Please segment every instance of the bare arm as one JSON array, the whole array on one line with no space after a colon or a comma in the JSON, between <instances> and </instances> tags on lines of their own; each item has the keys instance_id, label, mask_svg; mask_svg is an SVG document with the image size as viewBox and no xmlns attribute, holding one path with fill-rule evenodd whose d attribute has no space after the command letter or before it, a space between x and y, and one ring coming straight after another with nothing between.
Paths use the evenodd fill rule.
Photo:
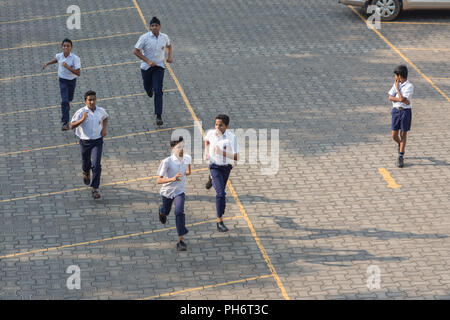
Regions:
<instances>
[{"instance_id":1,"label":"bare arm","mask_svg":"<svg viewBox=\"0 0 450 320\"><path fill-rule=\"evenodd\" d=\"M88 112L85 112L82 117L79 121L75 121L70 123L70 129L74 129L76 128L84 122L88 115Z\"/></svg>"},{"instance_id":2,"label":"bare arm","mask_svg":"<svg viewBox=\"0 0 450 320\"><path fill-rule=\"evenodd\" d=\"M163 184L172 182L176 181L180 181L179 180L178 178L182 177L182 174L178 173L173 177L171 178L164 178L163 176L159 176L157 179L157 184Z\"/></svg>"},{"instance_id":3,"label":"bare arm","mask_svg":"<svg viewBox=\"0 0 450 320\"><path fill-rule=\"evenodd\" d=\"M103 121L102 125L101 136L102 138L106 136L107 135L107 131L108 119L110 118L105 118Z\"/></svg>"},{"instance_id":4,"label":"bare arm","mask_svg":"<svg viewBox=\"0 0 450 320\"><path fill-rule=\"evenodd\" d=\"M55 58L50 61L45 63L44 62L42 69L44 70L48 65L55 64L57 63L57 59Z\"/></svg>"},{"instance_id":5,"label":"bare arm","mask_svg":"<svg viewBox=\"0 0 450 320\"><path fill-rule=\"evenodd\" d=\"M187 169L186 172L186 176L191 175L191 165L189 164Z\"/></svg>"},{"instance_id":6,"label":"bare arm","mask_svg":"<svg viewBox=\"0 0 450 320\"><path fill-rule=\"evenodd\" d=\"M62 65L67 69L74 74L78 76L80 76L80 69L74 69L69 66L69 65L65 62L64 61Z\"/></svg>"},{"instance_id":7,"label":"bare arm","mask_svg":"<svg viewBox=\"0 0 450 320\"><path fill-rule=\"evenodd\" d=\"M134 47L133 52L139 59L140 59L152 67L156 65L156 63L152 61L145 57L139 49L135 48Z\"/></svg>"},{"instance_id":8,"label":"bare arm","mask_svg":"<svg viewBox=\"0 0 450 320\"><path fill-rule=\"evenodd\" d=\"M168 63L172 63L173 62L172 51L172 45L170 45L165 48L167 48L168 56L167 61Z\"/></svg>"}]
</instances>

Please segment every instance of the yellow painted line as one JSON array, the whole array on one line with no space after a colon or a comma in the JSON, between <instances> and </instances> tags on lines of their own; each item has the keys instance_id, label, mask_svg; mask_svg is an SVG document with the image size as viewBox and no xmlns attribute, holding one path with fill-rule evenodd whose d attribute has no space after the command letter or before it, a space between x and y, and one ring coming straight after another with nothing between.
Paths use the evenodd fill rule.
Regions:
<instances>
[{"instance_id":1,"label":"yellow painted line","mask_svg":"<svg viewBox=\"0 0 450 320\"><path fill-rule=\"evenodd\" d=\"M396 52L399 56L419 73L435 90L439 93L449 102L450 102L450 98L426 75L408 58L394 45L378 30L374 28L371 28L380 38ZM367 20L356 10L351 6L347 6L357 15L367 24Z\"/></svg>"},{"instance_id":2,"label":"yellow painted line","mask_svg":"<svg viewBox=\"0 0 450 320\"><path fill-rule=\"evenodd\" d=\"M72 42L76 42L87 41L105 39L121 37L132 35L142 34L142 32L129 32L131 33L126 33L113 35L96 37L92 38L87 38L75 40L72 40ZM20 49L31 48L42 47L46 46L59 45L62 43L60 42L52 42L50 43L45 43L29 45L15 47L9 48L1 48L0 51L4 51Z\"/></svg>"},{"instance_id":3,"label":"yellow painted line","mask_svg":"<svg viewBox=\"0 0 450 320\"><path fill-rule=\"evenodd\" d=\"M250 220L247 215L245 210L241 203L237 194L234 190L230 181L228 181L227 185L231 191L235 200L239 207L241 212L245 218L246 221L259 248L271 272L275 279L277 284L280 289L283 296L286 300L290 299L285 289L283 284L278 275L275 268L272 263L260 240L257 235L255 230ZM201 128L199 120L188 99L175 74L169 64L166 64L167 68L179 91L192 117L198 126L201 131L203 137L204 136L204 132L203 128ZM136 0L132 0L136 8L147 31L149 30L146 23L145 18Z\"/></svg>"},{"instance_id":4,"label":"yellow painted line","mask_svg":"<svg viewBox=\"0 0 450 320\"><path fill-rule=\"evenodd\" d=\"M68 14L57 15L53 16L48 16L38 17L27 19L10 21L0 22L0 25L5 24L9 24L27 22L39 20L54 19L54 18L67 17L71 15L72 15L72 13L68 13ZM80 13L81 15L90 14L101 13L117 11L125 10L130 9L135 9L133 8L135 7L132 6L128 7L124 7L120 8L108 9L92 11L85 12L81 11Z\"/></svg>"},{"instance_id":5,"label":"yellow painted line","mask_svg":"<svg viewBox=\"0 0 450 320\"><path fill-rule=\"evenodd\" d=\"M5 259L17 257L39 253L43 253L53 251L69 248L100 243L109 241L118 240L146 235L176 229L176 226L160 229L152 230L135 233L118 236L112 237L77 243L60 246L41 249L33 250L31 251L21 252L0 256L0 259ZM191 227L199 225L211 223L216 222L216 219L207 220L199 222L186 225L186 227ZM235 216L233 217L223 218L228 220L232 220L243 217L239 216Z\"/></svg>"},{"instance_id":6,"label":"yellow painted line","mask_svg":"<svg viewBox=\"0 0 450 320\"><path fill-rule=\"evenodd\" d=\"M43 76L55 74L59 73L57 72L47 72L45 73L41 73L25 75L16 76L5 78L0 78L0 81L7 81L32 77ZM130 62L125 62L112 64L100 65L96 66L92 66L81 68L82 71L88 70L92 70L102 68L117 66L132 64L135 64L141 61L128 61Z\"/></svg>"},{"instance_id":7,"label":"yellow painted line","mask_svg":"<svg viewBox=\"0 0 450 320\"><path fill-rule=\"evenodd\" d=\"M255 280L264 279L272 277L272 275L264 275L262 276L258 276L245 279L231 281L217 284L202 286L199 287L186 289L174 292L166 293L152 296L144 298L138 299L136 300L149 300L157 298L168 297L180 294L185 293L204 290L207 289L236 284L253 281Z\"/></svg>"},{"instance_id":8,"label":"yellow painted line","mask_svg":"<svg viewBox=\"0 0 450 320\"><path fill-rule=\"evenodd\" d=\"M185 128L193 127L195 125L188 125L186 126L182 126L163 129L160 129L140 132L127 134L113 137L104 138L105 141L118 139L142 135L154 133L167 131ZM75 143L71 143L51 146L42 147L38 148L28 149L17 151L4 153L0 154L0 157L14 155L24 153L39 151L60 148L70 146L78 145L79 143L77 142L73 142Z\"/></svg>"},{"instance_id":9,"label":"yellow painted line","mask_svg":"<svg viewBox=\"0 0 450 320\"><path fill-rule=\"evenodd\" d=\"M383 178L387 183L387 187L394 189L400 188L401 186L402 185L398 185L394 179L392 177L388 171L384 168L378 168L379 173L381 174Z\"/></svg>"},{"instance_id":10,"label":"yellow painted line","mask_svg":"<svg viewBox=\"0 0 450 320\"><path fill-rule=\"evenodd\" d=\"M37 198L62 194L73 192L81 191L90 189L90 187L82 187L80 188L67 189L61 191L44 193L21 197L9 199L0 200L0 203L3 203L23 200L27 200ZM138 182L150 180L157 178L159 176L150 176L146 177L143 177L135 179L115 182L103 184L100 186L105 187L114 186L118 185L127 184ZM192 170L193 174L195 172L207 171L209 169L207 168L198 169Z\"/></svg>"},{"instance_id":11,"label":"yellow painted line","mask_svg":"<svg viewBox=\"0 0 450 320\"><path fill-rule=\"evenodd\" d=\"M410 47L406 48L398 48L399 50L403 50L420 51L450 51L450 48L415 48Z\"/></svg>"},{"instance_id":12,"label":"yellow painted line","mask_svg":"<svg viewBox=\"0 0 450 320\"><path fill-rule=\"evenodd\" d=\"M58 106L51 106L36 108L22 110L4 113L0 113L0 116L5 116L17 114L30 112L34 112L51 109L58 108L60 108L59 104ZM97 99L98 102L125 98L140 96L145 96L148 94L144 93L136 93L138 94L133 94L117 96L110 97ZM178 89L168 89L162 91L165 93L178 91ZM75 104L84 104L83 100L82 102L75 102Z\"/></svg>"},{"instance_id":13,"label":"yellow painted line","mask_svg":"<svg viewBox=\"0 0 450 320\"><path fill-rule=\"evenodd\" d=\"M415 22L397 21L385 21L380 23L385 24L404 24L409 25L407 24L414 25L450 25L450 23L440 22Z\"/></svg>"}]
</instances>

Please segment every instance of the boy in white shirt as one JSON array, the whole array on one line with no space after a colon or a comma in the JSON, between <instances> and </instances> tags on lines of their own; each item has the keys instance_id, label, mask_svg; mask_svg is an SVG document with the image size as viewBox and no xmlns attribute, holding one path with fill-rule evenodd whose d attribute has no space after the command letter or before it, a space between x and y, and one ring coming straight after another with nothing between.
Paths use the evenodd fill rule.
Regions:
<instances>
[{"instance_id":1,"label":"boy in white shirt","mask_svg":"<svg viewBox=\"0 0 450 320\"><path fill-rule=\"evenodd\" d=\"M395 78L395 82L390 91L389 92L389 101L393 101L393 107L391 113L392 118L391 121L392 139L398 143L398 155L397 166L401 168L404 166L404 155L407 137L407 132L411 129L412 113L412 106L411 99L414 92L414 86L408 79L408 71L407 67L403 65L399 65L394 69Z\"/></svg>"},{"instance_id":2,"label":"boy in white shirt","mask_svg":"<svg viewBox=\"0 0 450 320\"><path fill-rule=\"evenodd\" d=\"M216 202L217 230L220 232L227 232L228 228L224 225L222 217L225 211L226 203L226 194L225 189L234 161L238 161L239 149L237 140L234 134L227 130L229 126L230 119L227 115L221 114L215 118L215 130L210 130L204 138L205 150L205 160L209 160L209 167L212 180L212 185L216 191Z\"/></svg>"},{"instance_id":3,"label":"boy in white shirt","mask_svg":"<svg viewBox=\"0 0 450 320\"><path fill-rule=\"evenodd\" d=\"M61 119L63 131L69 130L69 120L70 102L73 101L76 84L76 78L80 76L80 71L81 65L79 57L71 53L72 47L72 40L65 38L62 43L62 52L57 54L53 60L44 64L42 68L43 70L49 65L58 63L58 73L61 98L61 109L62 117Z\"/></svg>"},{"instance_id":4,"label":"boy in white shirt","mask_svg":"<svg viewBox=\"0 0 450 320\"><path fill-rule=\"evenodd\" d=\"M187 234L188 230L185 226L185 218L184 209L186 186L186 176L191 175L191 157L184 153L184 148L183 138L180 137L176 140L172 140L170 144L172 151L172 155L161 162L157 172L158 177L157 184L163 184L160 191L160 194L162 198L162 205L159 211L159 218L161 223L166 224L167 216L171 211L172 203L175 205L175 217L178 236L177 251L186 251L187 247L183 240L183 236Z\"/></svg>"}]
</instances>

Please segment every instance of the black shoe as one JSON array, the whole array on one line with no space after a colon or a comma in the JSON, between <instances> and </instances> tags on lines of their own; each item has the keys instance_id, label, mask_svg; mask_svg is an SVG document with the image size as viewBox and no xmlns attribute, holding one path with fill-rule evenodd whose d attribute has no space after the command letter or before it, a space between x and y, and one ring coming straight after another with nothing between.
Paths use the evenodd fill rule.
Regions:
<instances>
[{"instance_id":1,"label":"black shoe","mask_svg":"<svg viewBox=\"0 0 450 320\"><path fill-rule=\"evenodd\" d=\"M218 224L217 222L217 230L220 232L227 232L229 231L227 227L225 226L223 222L219 222Z\"/></svg>"},{"instance_id":2,"label":"black shoe","mask_svg":"<svg viewBox=\"0 0 450 320\"><path fill-rule=\"evenodd\" d=\"M89 173L87 173L83 172L83 181L85 185L90 185L90 177Z\"/></svg>"},{"instance_id":3,"label":"black shoe","mask_svg":"<svg viewBox=\"0 0 450 320\"><path fill-rule=\"evenodd\" d=\"M177 243L177 251L186 251L187 249L187 245L182 241L181 241Z\"/></svg>"},{"instance_id":4,"label":"black shoe","mask_svg":"<svg viewBox=\"0 0 450 320\"><path fill-rule=\"evenodd\" d=\"M397 163L397 167L402 168L404 165L404 161L403 157L399 157Z\"/></svg>"},{"instance_id":5,"label":"black shoe","mask_svg":"<svg viewBox=\"0 0 450 320\"><path fill-rule=\"evenodd\" d=\"M157 114L157 117L156 124L159 126L163 125L163 122L160 114Z\"/></svg>"},{"instance_id":6,"label":"black shoe","mask_svg":"<svg viewBox=\"0 0 450 320\"><path fill-rule=\"evenodd\" d=\"M66 121L66 123L63 123L61 130L64 131L66 131L70 129L69 125Z\"/></svg>"},{"instance_id":7,"label":"black shoe","mask_svg":"<svg viewBox=\"0 0 450 320\"><path fill-rule=\"evenodd\" d=\"M167 216L162 214L159 212L159 219L162 224L166 224L167 220Z\"/></svg>"},{"instance_id":8,"label":"black shoe","mask_svg":"<svg viewBox=\"0 0 450 320\"><path fill-rule=\"evenodd\" d=\"M147 94L150 98L153 97L153 89L149 90L151 91L147 91Z\"/></svg>"},{"instance_id":9,"label":"black shoe","mask_svg":"<svg viewBox=\"0 0 450 320\"><path fill-rule=\"evenodd\" d=\"M212 186L212 180L211 176L209 176L208 181L205 185L205 188L209 190Z\"/></svg>"}]
</instances>

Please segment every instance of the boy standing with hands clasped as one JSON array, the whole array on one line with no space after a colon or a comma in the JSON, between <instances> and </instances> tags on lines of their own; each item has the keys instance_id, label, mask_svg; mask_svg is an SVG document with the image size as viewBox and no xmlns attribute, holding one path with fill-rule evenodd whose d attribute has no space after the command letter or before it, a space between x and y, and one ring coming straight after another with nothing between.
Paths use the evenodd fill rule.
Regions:
<instances>
[{"instance_id":1,"label":"boy standing with hands clasped","mask_svg":"<svg viewBox=\"0 0 450 320\"><path fill-rule=\"evenodd\" d=\"M407 137L407 132L410 130L412 118L412 106L411 99L414 92L414 87L412 83L407 80L408 76L408 71L407 67L403 65L399 65L394 69L395 78L395 82L389 93L389 101L393 101L393 107L391 113L392 118L391 123L392 136L393 140L397 142L398 146L398 154L397 167L403 168L404 164L404 156Z\"/></svg>"},{"instance_id":2,"label":"boy standing with hands clasped","mask_svg":"<svg viewBox=\"0 0 450 320\"><path fill-rule=\"evenodd\" d=\"M186 186L186 176L191 175L191 157L184 153L184 145L183 138L179 136L179 138L170 142L170 146L172 150L172 155L161 162L157 172L157 184L163 184L160 190L160 194L162 198L162 204L159 211L159 219L162 224L165 224L173 203L175 206L175 219L178 236L177 251L186 251L187 247L183 240L183 236L187 234L188 230L185 226L185 218L184 209Z\"/></svg>"},{"instance_id":3,"label":"boy standing with hands clasped","mask_svg":"<svg viewBox=\"0 0 450 320\"><path fill-rule=\"evenodd\" d=\"M54 59L44 64L42 68L44 70L49 65L58 63L58 73L61 98L61 110L62 116L61 120L62 124L62 131L69 130L69 120L70 102L73 101L76 84L76 78L80 76L80 71L81 65L79 57L71 53L72 47L72 40L65 38L62 43L62 52L57 54Z\"/></svg>"}]
</instances>

